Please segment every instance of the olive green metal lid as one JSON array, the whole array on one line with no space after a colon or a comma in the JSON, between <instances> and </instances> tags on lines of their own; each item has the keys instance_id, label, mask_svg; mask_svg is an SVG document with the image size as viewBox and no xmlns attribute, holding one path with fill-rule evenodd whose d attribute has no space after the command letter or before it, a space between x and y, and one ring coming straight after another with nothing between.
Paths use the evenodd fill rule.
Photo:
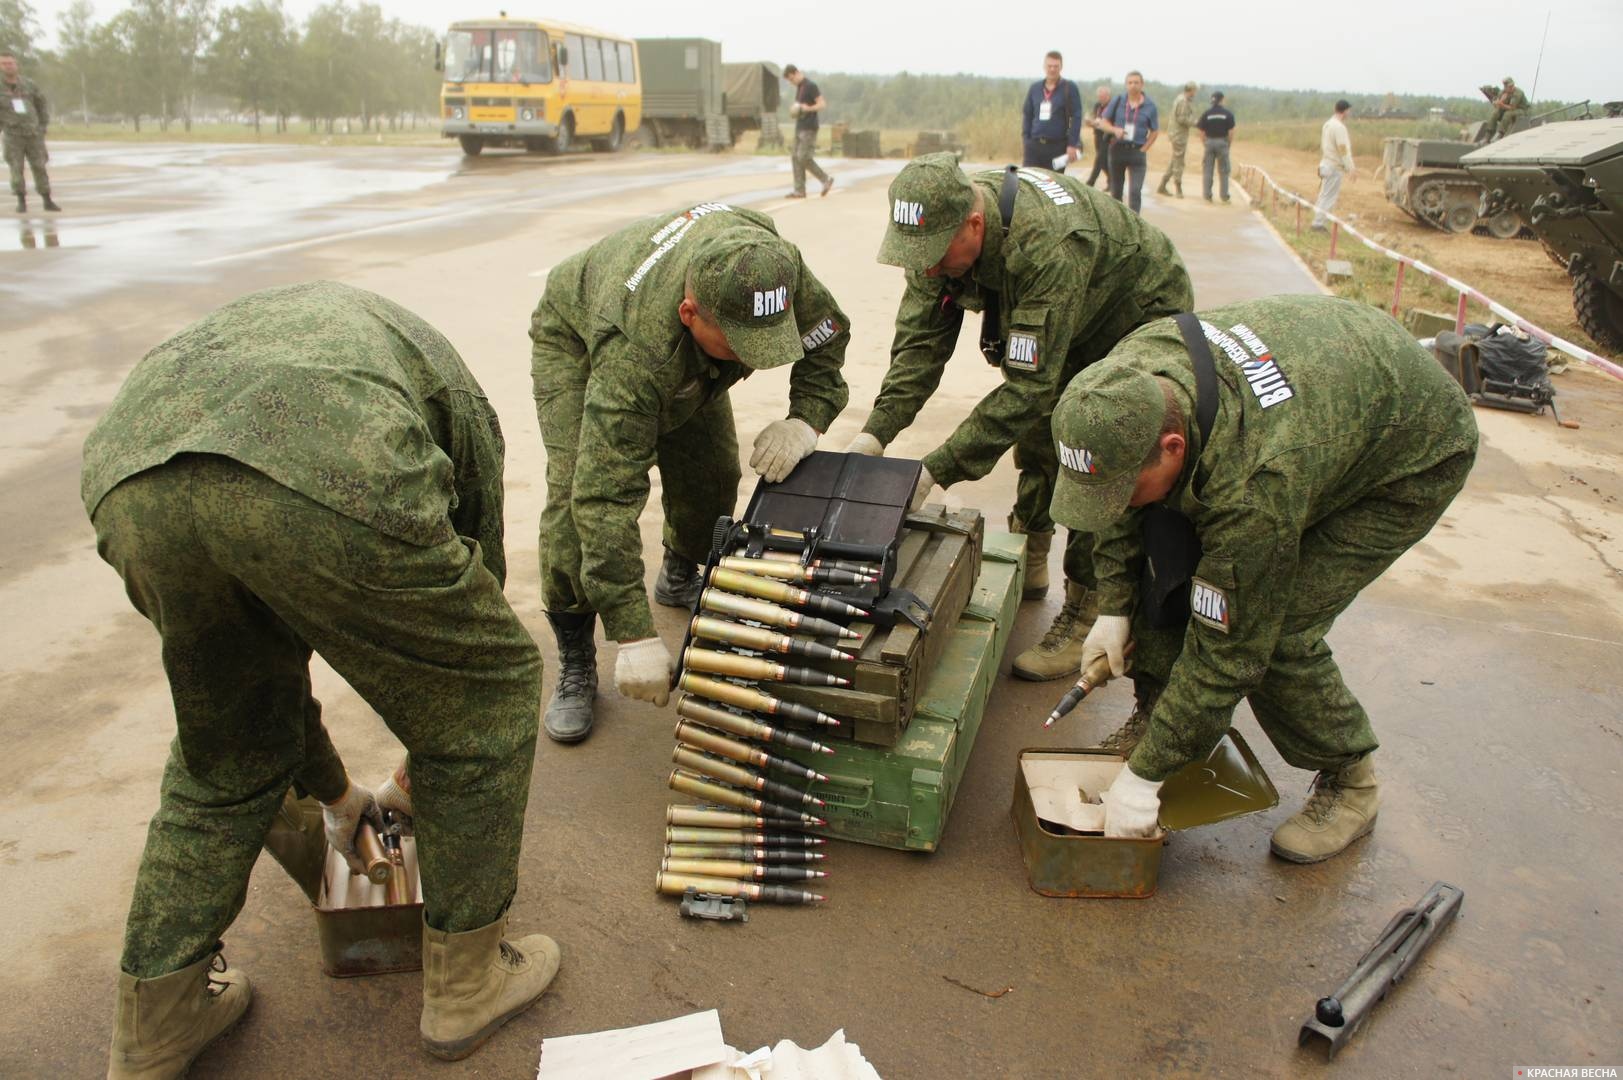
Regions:
<instances>
[{"instance_id":1,"label":"olive green metal lid","mask_svg":"<svg viewBox=\"0 0 1623 1080\"><path fill-rule=\"evenodd\" d=\"M1278 792L1239 732L1231 728L1205 759L1191 763L1167 779L1160 791L1161 805L1159 819L1163 828L1176 831L1217 822L1272 808L1279 803Z\"/></svg>"}]
</instances>

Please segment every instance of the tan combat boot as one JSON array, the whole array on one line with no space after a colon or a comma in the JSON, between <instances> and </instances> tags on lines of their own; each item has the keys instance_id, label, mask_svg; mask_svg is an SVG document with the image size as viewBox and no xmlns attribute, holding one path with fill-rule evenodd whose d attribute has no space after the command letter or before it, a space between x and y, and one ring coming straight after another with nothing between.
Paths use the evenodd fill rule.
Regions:
<instances>
[{"instance_id":1,"label":"tan combat boot","mask_svg":"<svg viewBox=\"0 0 1623 1080\"><path fill-rule=\"evenodd\" d=\"M1053 532L1030 532L1020 519L1011 514L1008 519L1011 533L1026 536L1026 573L1021 600L1041 599L1047 594L1050 584L1048 561L1054 536Z\"/></svg>"},{"instance_id":2,"label":"tan combat boot","mask_svg":"<svg viewBox=\"0 0 1623 1080\"><path fill-rule=\"evenodd\" d=\"M1067 580L1065 584L1066 596L1065 602L1044 638L1036 645L1022 652L1013 662L1012 673L1018 677L1034 681L1046 681L1079 674L1083 642L1097 616L1097 594L1083 585Z\"/></svg>"},{"instance_id":3,"label":"tan combat boot","mask_svg":"<svg viewBox=\"0 0 1623 1080\"><path fill-rule=\"evenodd\" d=\"M194 1059L215 1039L241 1018L251 1004L252 992L247 976L226 966L217 946L209 956L175 972L147 980L120 971L114 1032L108 1067L108 1080L166 1080L183 1076Z\"/></svg>"},{"instance_id":4,"label":"tan combat boot","mask_svg":"<svg viewBox=\"0 0 1623 1080\"><path fill-rule=\"evenodd\" d=\"M512 943L504 939L506 916L484 927L461 933L442 932L424 924L423 949L424 999L420 1028L424 1049L443 1060L458 1060L471 1054L503 1024L535 1004L559 970L560 949L551 938L535 933Z\"/></svg>"},{"instance_id":5,"label":"tan combat boot","mask_svg":"<svg viewBox=\"0 0 1623 1080\"><path fill-rule=\"evenodd\" d=\"M1276 856L1297 863L1314 863L1329 859L1372 830L1378 811L1379 800L1371 753L1334 772L1321 771L1315 779L1313 791L1303 809L1276 829L1271 840L1271 849Z\"/></svg>"},{"instance_id":6,"label":"tan combat boot","mask_svg":"<svg viewBox=\"0 0 1623 1080\"><path fill-rule=\"evenodd\" d=\"M1133 711L1123 725L1111 734L1100 744L1100 748L1124 758L1130 757L1147 730L1153 708L1153 702L1136 702Z\"/></svg>"}]
</instances>

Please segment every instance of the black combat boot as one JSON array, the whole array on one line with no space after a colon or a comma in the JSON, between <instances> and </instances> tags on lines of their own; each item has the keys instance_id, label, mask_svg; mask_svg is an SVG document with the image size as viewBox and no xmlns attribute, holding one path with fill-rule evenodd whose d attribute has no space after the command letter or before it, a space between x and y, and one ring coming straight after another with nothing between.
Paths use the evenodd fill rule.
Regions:
<instances>
[{"instance_id":1,"label":"black combat boot","mask_svg":"<svg viewBox=\"0 0 1623 1080\"><path fill-rule=\"evenodd\" d=\"M687 609L693 609L703 588L703 580L697 564L666 548L660 574L656 582L654 594L656 601L662 605Z\"/></svg>"},{"instance_id":2,"label":"black combat boot","mask_svg":"<svg viewBox=\"0 0 1623 1080\"><path fill-rule=\"evenodd\" d=\"M27 211L27 203L26 196L19 193L16 197L17 201L16 206L16 212L22 213Z\"/></svg>"},{"instance_id":3,"label":"black combat boot","mask_svg":"<svg viewBox=\"0 0 1623 1080\"><path fill-rule=\"evenodd\" d=\"M42 195L44 209L49 212L60 212L61 208L58 204L56 204L48 193Z\"/></svg>"},{"instance_id":4,"label":"black combat boot","mask_svg":"<svg viewBox=\"0 0 1623 1080\"><path fill-rule=\"evenodd\" d=\"M597 691L596 653L594 640L595 614L546 612L558 645L559 663L557 680L553 696L544 713L543 726L548 736L557 742L572 743L584 740L589 734L595 718L594 703Z\"/></svg>"}]
</instances>

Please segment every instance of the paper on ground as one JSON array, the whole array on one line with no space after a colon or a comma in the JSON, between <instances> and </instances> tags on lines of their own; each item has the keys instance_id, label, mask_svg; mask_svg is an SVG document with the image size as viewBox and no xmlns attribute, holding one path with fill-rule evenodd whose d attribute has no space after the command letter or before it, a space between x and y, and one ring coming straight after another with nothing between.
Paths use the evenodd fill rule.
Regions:
<instances>
[{"instance_id":1,"label":"paper on ground","mask_svg":"<svg viewBox=\"0 0 1623 1080\"><path fill-rule=\"evenodd\" d=\"M598 1080L609 1076L619 1080L654 1080L728 1060L731 1052L723 1039L718 1012L714 1009L666 1021L633 1027L579 1035L545 1038L537 1080Z\"/></svg>"},{"instance_id":2,"label":"paper on ground","mask_svg":"<svg viewBox=\"0 0 1623 1080\"><path fill-rule=\"evenodd\" d=\"M847 1042L842 1028L822 1046L808 1051L789 1040L781 1040L769 1053L764 1047L748 1055L742 1055L734 1051L732 1061L693 1070L692 1080L882 1080L876 1070L866 1061L857 1045Z\"/></svg>"}]
</instances>

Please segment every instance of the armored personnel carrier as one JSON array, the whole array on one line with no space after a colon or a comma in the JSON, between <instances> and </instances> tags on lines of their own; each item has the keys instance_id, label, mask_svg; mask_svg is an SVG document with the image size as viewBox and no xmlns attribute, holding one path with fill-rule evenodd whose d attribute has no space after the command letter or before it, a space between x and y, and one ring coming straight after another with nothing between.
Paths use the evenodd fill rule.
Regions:
<instances>
[{"instance_id":1,"label":"armored personnel carrier","mask_svg":"<svg viewBox=\"0 0 1623 1080\"><path fill-rule=\"evenodd\" d=\"M1610 351L1623 351L1623 117L1554 124L1518 132L1464 155L1459 163L1485 190L1485 205L1502 213L1514 208L1572 279L1576 319L1595 343Z\"/></svg>"},{"instance_id":2,"label":"armored personnel carrier","mask_svg":"<svg viewBox=\"0 0 1623 1080\"><path fill-rule=\"evenodd\" d=\"M1482 185L1460 166L1461 159L1475 148L1471 143L1451 140L1390 137L1383 142L1383 170L1386 198L1419 222L1448 232L1467 233L1480 227L1492 235L1504 239L1516 237L1525 225L1519 213L1511 207L1496 208L1495 214L1481 215Z\"/></svg>"}]
</instances>

